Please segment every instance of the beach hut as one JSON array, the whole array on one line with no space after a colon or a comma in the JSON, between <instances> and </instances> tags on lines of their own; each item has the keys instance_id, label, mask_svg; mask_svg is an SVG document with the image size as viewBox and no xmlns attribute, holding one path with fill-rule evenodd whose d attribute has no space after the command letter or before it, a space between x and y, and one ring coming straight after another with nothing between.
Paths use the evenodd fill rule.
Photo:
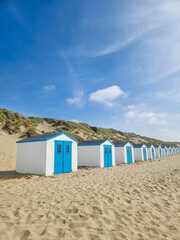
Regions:
<instances>
[{"instance_id":1,"label":"beach hut","mask_svg":"<svg viewBox=\"0 0 180 240\"><path fill-rule=\"evenodd\" d=\"M162 158L162 147L159 145L155 145L155 150L156 158Z\"/></svg>"},{"instance_id":2,"label":"beach hut","mask_svg":"<svg viewBox=\"0 0 180 240\"><path fill-rule=\"evenodd\" d=\"M154 161L155 157L155 149L153 145L145 145L147 146L148 156L148 160L151 159L153 159Z\"/></svg>"},{"instance_id":3,"label":"beach hut","mask_svg":"<svg viewBox=\"0 0 180 240\"><path fill-rule=\"evenodd\" d=\"M129 163L134 163L134 149L132 144L128 142L121 142L119 143L115 143L115 159L117 163L126 163L131 164Z\"/></svg>"},{"instance_id":4,"label":"beach hut","mask_svg":"<svg viewBox=\"0 0 180 240\"><path fill-rule=\"evenodd\" d=\"M175 155L175 147L173 145L173 155Z\"/></svg>"},{"instance_id":5,"label":"beach hut","mask_svg":"<svg viewBox=\"0 0 180 240\"><path fill-rule=\"evenodd\" d=\"M148 155L147 146L144 144L135 144L133 145L134 149L134 155L135 161L140 160L147 161L148 159Z\"/></svg>"},{"instance_id":6,"label":"beach hut","mask_svg":"<svg viewBox=\"0 0 180 240\"><path fill-rule=\"evenodd\" d=\"M168 151L166 146L162 146L162 157L167 157L168 155Z\"/></svg>"},{"instance_id":7,"label":"beach hut","mask_svg":"<svg viewBox=\"0 0 180 240\"><path fill-rule=\"evenodd\" d=\"M114 145L110 140L106 139L101 139L103 140L87 140L83 141L78 144L78 166L87 166L96 167L98 166L103 168L115 166L115 149Z\"/></svg>"},{"instance_id":8,"label":"beach hut","mask_svg":"<svg viewBox=\"0 0 180 240\"><path fill-rule=\"evenodd\" d=\"M169 147L169 156L173 155L172 154L172 150L170 145Z\"/></svg>"},{"instance_id":9,"label":"beach hut","mask_svg":"<svg viewBox=\"0 0 180 240\"><path fill-rule=\"evenodd\" d=\"M49 175L65 173L77 170L77 145L78 141L72 137L65 133L51 133L53 134L48 134L33 136L17 142L18 144L16 171L20 173L40 174Z\"/></svg>"},{"instance_id":10,"label":"beach hut","mask_svg":"<svg viewBox=\"0 0 180 240\"><path fill-rule=\"evenodd\" d=\"M177 154L179 154L179 147L177 145L176 149L177 147Z\"/></svg>"}]
</instances>

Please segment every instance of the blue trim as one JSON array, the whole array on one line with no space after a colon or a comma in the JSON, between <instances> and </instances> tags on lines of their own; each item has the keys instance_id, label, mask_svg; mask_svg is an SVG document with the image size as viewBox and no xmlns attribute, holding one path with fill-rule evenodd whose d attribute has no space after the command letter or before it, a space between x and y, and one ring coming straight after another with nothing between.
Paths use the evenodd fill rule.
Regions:
<instances>
[{"instance_id":1,"label":"blue trim","mask_svg":"<svg viewBox=\"0 0 180 240\"><path fill-rule=\"evenodd\" d=\"M126 147L127 143L128 144L132 145L130 146L134 148L133 144L129 142L127 142L122 146L116 146L114 143L115 147Z\"/></svg>"},{"instance_id":2,"label":"blue trim","mask_svg":"<svg viewBox=\"0 0 180 240\"><path fill-rule=\"evenodd\" d=\"M46 141L48 141L44 139L42 140L36 140L30 141L26 141L20 140L22 141L18 141L15 143L22 143L35 142Z\"/></svg>"},{"instance_id":3,"label":"blue trim","mask_svg":"<svg viewBox=\"0 0 180 240\"><path fill-rule=\"evenodd\" d=\"M136 147L132 146L135 148L144 148L142 147L148 148L146 146L138 147Z\"/></svg>"},{"instance_id":4,"label":"blue trim","mask_svg":"<svg viewBox=\"0 0 180 240\"><path fill-rule=\"evenodd\" d=\"M84 144L81 145L81 143L78 144L78 146L95 146L99 146L103 144L107 141L109 141L115 148L115 144L108 139L105 139L107 140L103 140L105 141L99 144L88 144L84 145Z\"/></svg>"},{"instance_id":5,"label":"blue trim","mask_svg":"<svg viewBox=\"0 0 180 240\"><path fill-rule=\"evenodd\" d=\"M140 144L133 144L133 147L136 148L143 148L144 147L148 148L146 144L142 144L141 146L137 146Z\"/></svg>"},{"instance_id":6,"label":"blue trim","mask_svg":"<svg viewBox=\"0 0 180 240\"><path fill-rule=\"evenodd\" d=\"M21 143L34 142L43 141L47 141L62 135L64 134L65 135L72 139L78 143L78 141L77 140L66 133L64 132L58 134L57 135L47 139L37 140L26 141L22 140L15 142L17 143Z\"/></svg>"},{"instance_id":7,"label":"blue trim","mask_svg":"<svg viewBox=\"0 0 180 240\"><path fill-rule=\"evenodd\" d=\"M82 145L78 144L78 146L100 146L102 144L92 144Z\"/></svg>"},{"instance_id":8,"label":"blue trim","mask_svg":"<svg viewBox=\"0 0 180 240\"><path fill-rule=\"evenodd\" d=\"M116 145L110 140L108 139L104 140L107 141L107 140L114 146ZM104 142L103 141L103 143L104 143Z\"/></svg>"}]
</instances>

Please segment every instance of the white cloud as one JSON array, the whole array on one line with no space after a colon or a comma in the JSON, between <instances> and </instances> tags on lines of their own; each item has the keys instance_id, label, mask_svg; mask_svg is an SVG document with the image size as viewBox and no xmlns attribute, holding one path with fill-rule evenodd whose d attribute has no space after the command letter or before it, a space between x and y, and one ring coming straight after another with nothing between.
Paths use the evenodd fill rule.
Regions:
<instances>
[{"instance_id":1,"label":"white cloud","mask_svg":"<svg viewBox=\"0 0 180 240\"><path fill-rule=\"evenodd\" d=\"M148 111L145 109L147 109L146 105L142 104L140 104L136 106L128 106L127 109L129 109L125 114L125 118L129 121L134 121L138 122L147 123L151 125L162 125L166 124L166 120L165 122L164 118L166 114L167 113L156 113L152 111ZM129 107L133 107L134 108L129 108Z\"/></svg>"},{"instance_id":2,"label":"white cloud","mask_svg":"<svg viewBox=\"0 0 180 240\"><path fill-rule=\"evenodd\" d=\"M80 107L84 106L85 102L84 95L83 91L80 91L76 93L75 96L75 97L70 98L66 98L66 102L70 105L74 105L78 107Z\"/></svg>"},{"instance_id":3,"label":"white cloud","mask_svg":"<svg viewBox=\"0 0 180 240\"><path fill-rule=\"evenodd\" d=\"M48 91L52 91L56 89L56 86L54 85L47 85L43 86L43 88L44 90L50 92Z\"/></svg>"},{"instance_id":4,"label":"white cloud","mask_svg":"<svg viewBox=\"0 0 180 240\"><path fill-rule=\"evenodd\" d=\"M159 139L166 141L180 141L180 138L178 134L177 135L177 131L171 129L165 128L159 128L155 129L142 131L139 133L142 135L146 135L146 136L154 138Z\"/></svg>"},{"instance_id":5,"label":"white cloud","mask_svg":"<svg viewBox=\"0 0 180 240\"><path fill-rule=\"evenodd\" d=\"M102 103L108 106L112 106L115 102L115 100L121 96L126 96L126 93L118 86L115 85L108 87L104 89L98 90L89 94L89 100L97 102Z\"/></svg>"},{"instance_id":6,"label":"white cloud","mask_svg":"<svg viewBox=\"0 0 180 240\"><path fill-rule=\"evenodd\" d=\"M81 122L77 119L70 119L72 120L68 120L76 123L80 123Z\"/></svg>"}]
</instances>

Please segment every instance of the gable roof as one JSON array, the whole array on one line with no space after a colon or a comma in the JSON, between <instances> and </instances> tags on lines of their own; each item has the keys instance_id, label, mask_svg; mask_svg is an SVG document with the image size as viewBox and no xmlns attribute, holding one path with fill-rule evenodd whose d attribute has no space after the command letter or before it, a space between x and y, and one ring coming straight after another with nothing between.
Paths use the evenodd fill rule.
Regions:
<instances>
[{"instance_id":1,"label":"gable roof","mask_svg":"<svg viewBox=\"0 0 180 240\"><path fill-rule=\"evenodd\" d=\"M147 144L146 147L149 148L154 147L154 145L152 144Z\"/></svg>"},{"instance_id":2,"label":"gable roof","mask_svg":"<svg viewBox=\"0 0 180 240\"><path fill-rule=\"evenodd\" d=\"M104 143L104 142L108 140L111 144L112 143L113 146L115 144L113 143L108 139L99 139L97 140L86 140L79 143L78 142L78 146L87 146L100 145Z\"/></svg>"},{"instance_id":3,"label":"gable roof","mask_svg":"<svg viewBox=\"0 0 180 240\"><path fill-rule=\"evenodd\" d=\"M146 148L146 146L143 142L143 144L133 144L134 148L141 148L144 144L145 146Z\"/></svg>"},{"instance_id":4,"label":"gable roof","mask_svg":"<svg viewBox=\"0 0 180 240\"><path fill-rule=\"evenodd\" d=\"M123 147L127 144L129 143L132 147L133 145L129 142L118 142L114 143L115 145L115 147Z\"/></svg>"},{"instance_id":5,"label":"gable roof","mask_svg":"<svg viewBox=\"0 0 180 240\"><path fill-rule=\"evenodd\" d=\"M155 149L156 148L162 147L159 145L154 145Z\"/></svg>"},{"instance_id":6,"label":"gable roof","mask_svg":"<svg viewBox=\"0 0 180 240\"><path fill-rule=\"evenodd\" d=\"M34 136L15 142L17 143L21 143L30 142L43 141L47 141L56 137L64 134L65 135L72 139L73 140L77 142L78 142L77 140L66 133L64 132L60 133L54 133L39 135Z\"/></svg>"}]
</instances>

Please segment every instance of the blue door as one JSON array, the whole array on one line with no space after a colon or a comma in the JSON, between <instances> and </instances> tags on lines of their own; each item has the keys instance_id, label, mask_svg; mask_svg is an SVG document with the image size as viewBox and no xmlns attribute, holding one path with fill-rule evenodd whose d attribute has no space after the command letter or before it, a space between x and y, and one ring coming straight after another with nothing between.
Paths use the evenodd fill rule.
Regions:
<instances>
[{"instance_id":1,"label":"blue door","mask_svg":"<svg viewBox=\"0 0 180 240\"><path fill-rule=\"evenodd\" d=\"M112 167L112 146L109 145L108 148L108 167Z\"/></svg>"},{"instance_id":2,"label":"blue door","mask_svg":"<svg viewBox=\"0 0 180 240\"><path fill-rule=\"evenodd\" d=\"M167 149L165 149L165 155L167 158Z\"/></svg>"},{"instance_id":3,"label":"blue door","mask_svg":"<svg viewBox=\"0 0 180 240\"><path fill-rule=\"evenodd\" d=\"M154 148L152 148L152 158L154 161L155 157Z\"/></svg>"},{"instance_id":4,"label":"blue door","mask_svg":"<svg viewBox=\"0 0 180 240\"><path fill-rule=\"evenodd\" d=\"M72 170L72 142L68 141L64 141L64 156L63 173L71 172Z\"/></svg>"},{"instance_id":5,"label":"blue door","mask_svg":"<svg viewBox=\"0 0 180 240\"><path fill-rule=\"evenodd\" d=\"M61 141L57 140L59 141L55 141L55 145L54 162L54 174L57 174L71 172L72 170L72 142L68 141Z\"/></svg>"},{"instance_id":6,"label":"blue door","mask_svg":"<svg viewBox=\"0 0 180 240\"><path fill-rule=\"evenodd\" d=\"M132 147L130 146L126 146L127 162L128 164L133 163L132 154Z\"/></svg>"},{"instance_id":7,"label":"blue door","mask_svg":"<svg viewBox=\"0 0 180 240\"><path fill-rule=\"evenodd\" d=\"M112 167L112 146L108 145L104 145L104 165L105 169L107 167Z\"/></svg>"},{"instance_id":8,"label":"blue door","mask_svg":"<svg viewBox=\"0 0 180 240\"><path fill-rule=\"evenodd\" d=\"M146 149L147 148L143 147L143 157L144 161L147 161L147 154Z\"/></svg>"},{"instance_id":9,"label":"blue door","mask_svg":"<svg viewBox=\"0 0 180 240\"><path fill-rule=\"evenodd\" d=\"M104 166L105 168L108 167L108 145L104 145Z\"/></svg>"},{"instance_id":10,"label":"blue door","mask_svg":"<svg viewBox=\"0 0 180 240\"><path fill-rule=\"evenodd\" d=\"M162 156L162 152L160 147L159 149L159 153L160 159Z\"/></svg>"}]
</instances>

